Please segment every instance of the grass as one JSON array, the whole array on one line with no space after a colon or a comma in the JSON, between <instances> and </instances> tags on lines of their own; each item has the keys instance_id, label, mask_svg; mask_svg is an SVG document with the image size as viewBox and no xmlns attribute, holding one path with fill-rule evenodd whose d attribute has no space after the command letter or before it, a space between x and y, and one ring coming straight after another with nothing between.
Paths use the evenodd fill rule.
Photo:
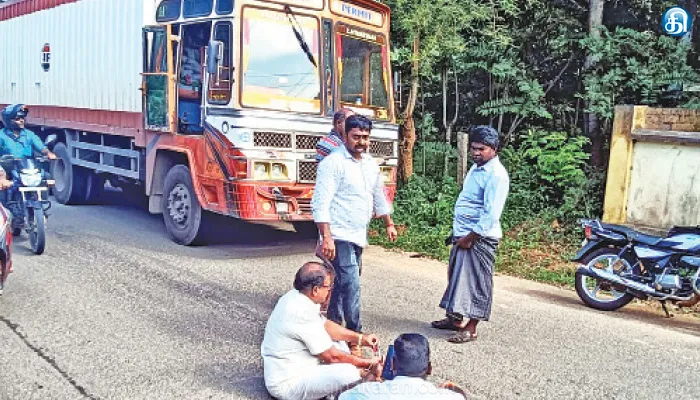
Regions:
<instances>
[{"instance_id":1,"label":"grass","mask_svg":"<svg viewBox=\"0 0 700 400\"><path fill-rule=\"evenodd\" d=\"M576 264L569 261L578 249L581 239L578 233L561 228L557 222L548 222L543 219L536 219L518 224L507 230L498 248L496 267L496 272L503 274L556 285L573 287ZM440 227L431 227L422 225L412 226L405 224L398 224L399 237L395 243L387 242L381 223L374 222L369 232L370 243L389 248L418 253L426 257L448 262L450 247L444 245L444 240L449 232L449 225Z\"/></svg>"}]
</instances>

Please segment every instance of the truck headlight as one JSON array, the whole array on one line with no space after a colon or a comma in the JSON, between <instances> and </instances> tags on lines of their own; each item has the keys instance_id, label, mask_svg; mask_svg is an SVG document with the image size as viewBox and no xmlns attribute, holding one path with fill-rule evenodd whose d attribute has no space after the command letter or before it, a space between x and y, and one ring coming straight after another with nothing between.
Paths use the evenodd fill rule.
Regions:
<instances>
[{"instance_id":1,"label":"truck headlight","mask_svg":"<svg viewBox=\"0 0 700 400\"><path fill-rule=\"evenodd\" d=\"M268 163L260 162L256 162L255 161L253 170L254 172L254 179L259 180L266 180L270 178L270 164Z\"/></svg>"},{"instance_id":2,"label":"truck headlight","mask_svg":"<svg viewBox=\"0 0 700 400\"><path fill-rule=\"evenodd\" d=\"M393 169L394 168L380 167L380 171L381 178L384 184L388 183L392 181Z\"/></svg>"},{"instance_id":3,"label":"truck headlight","mask_svg":"<svg viewBox=\"0 0 700 400\"><path fill-rule=\"evenodd\" d=\"M281 163L273 163L271 167L271 171L270 175L271 179L276 180L287 180L289 179L286 165Z\"/></svg>"}]
</instances>

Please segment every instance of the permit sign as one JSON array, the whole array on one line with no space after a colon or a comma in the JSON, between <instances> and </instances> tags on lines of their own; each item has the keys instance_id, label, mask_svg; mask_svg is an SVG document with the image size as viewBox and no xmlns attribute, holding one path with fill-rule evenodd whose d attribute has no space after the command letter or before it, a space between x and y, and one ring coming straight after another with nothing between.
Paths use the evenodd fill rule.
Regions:
<instances>
[{"instance_id":1,"label":"permit sign","mask_svg":"<svg viewBox=\"0 0 700 400\"><path fill-rule=\"evenodd\" d=\"M384 15L380 12L353 4L345 1L337 0L331 0L330 4L331 6L331 11L336 14L360 21L379 27L384 26Z\"/></svg>"}]
</instances>

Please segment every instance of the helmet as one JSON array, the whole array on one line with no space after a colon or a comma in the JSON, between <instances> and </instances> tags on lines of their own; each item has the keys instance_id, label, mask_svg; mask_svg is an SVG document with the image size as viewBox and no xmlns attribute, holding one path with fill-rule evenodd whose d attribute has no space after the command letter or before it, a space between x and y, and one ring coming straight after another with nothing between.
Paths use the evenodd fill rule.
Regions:
<instances>
[{"instance_id":1,"label":"helmet","mask_svg":"<svg viewBox=\"0 0 700 400\"><path fill-rule=\"evenodd\" d=\"M3 123L6 128L13 130L19 129L19 127L14 120L20 118L26 118L28 113L28 109L26 105L22 104L16 104L12 105L9 105L2 110L1 115Z\"/></svg>"}]
</instances>

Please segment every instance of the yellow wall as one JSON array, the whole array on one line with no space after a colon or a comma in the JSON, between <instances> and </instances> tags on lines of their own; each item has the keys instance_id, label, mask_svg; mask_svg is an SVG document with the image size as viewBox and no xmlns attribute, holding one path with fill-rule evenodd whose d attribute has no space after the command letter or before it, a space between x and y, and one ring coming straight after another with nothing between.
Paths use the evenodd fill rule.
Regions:
<instances>
[{"instance_id":1,"label":"yellow wall","mask_svg":"<svg viewBox=\"0 0 700 400\"><path fill-rule=\"evenodd\" d=\"M653 228L668 228L674 225L700 225L700 111L677 109L664 109L633 106L620 106L616 108L610 154L610 160L606 190L603 220L611 223L628 224Z\"/></svg>"}]
</instances>

